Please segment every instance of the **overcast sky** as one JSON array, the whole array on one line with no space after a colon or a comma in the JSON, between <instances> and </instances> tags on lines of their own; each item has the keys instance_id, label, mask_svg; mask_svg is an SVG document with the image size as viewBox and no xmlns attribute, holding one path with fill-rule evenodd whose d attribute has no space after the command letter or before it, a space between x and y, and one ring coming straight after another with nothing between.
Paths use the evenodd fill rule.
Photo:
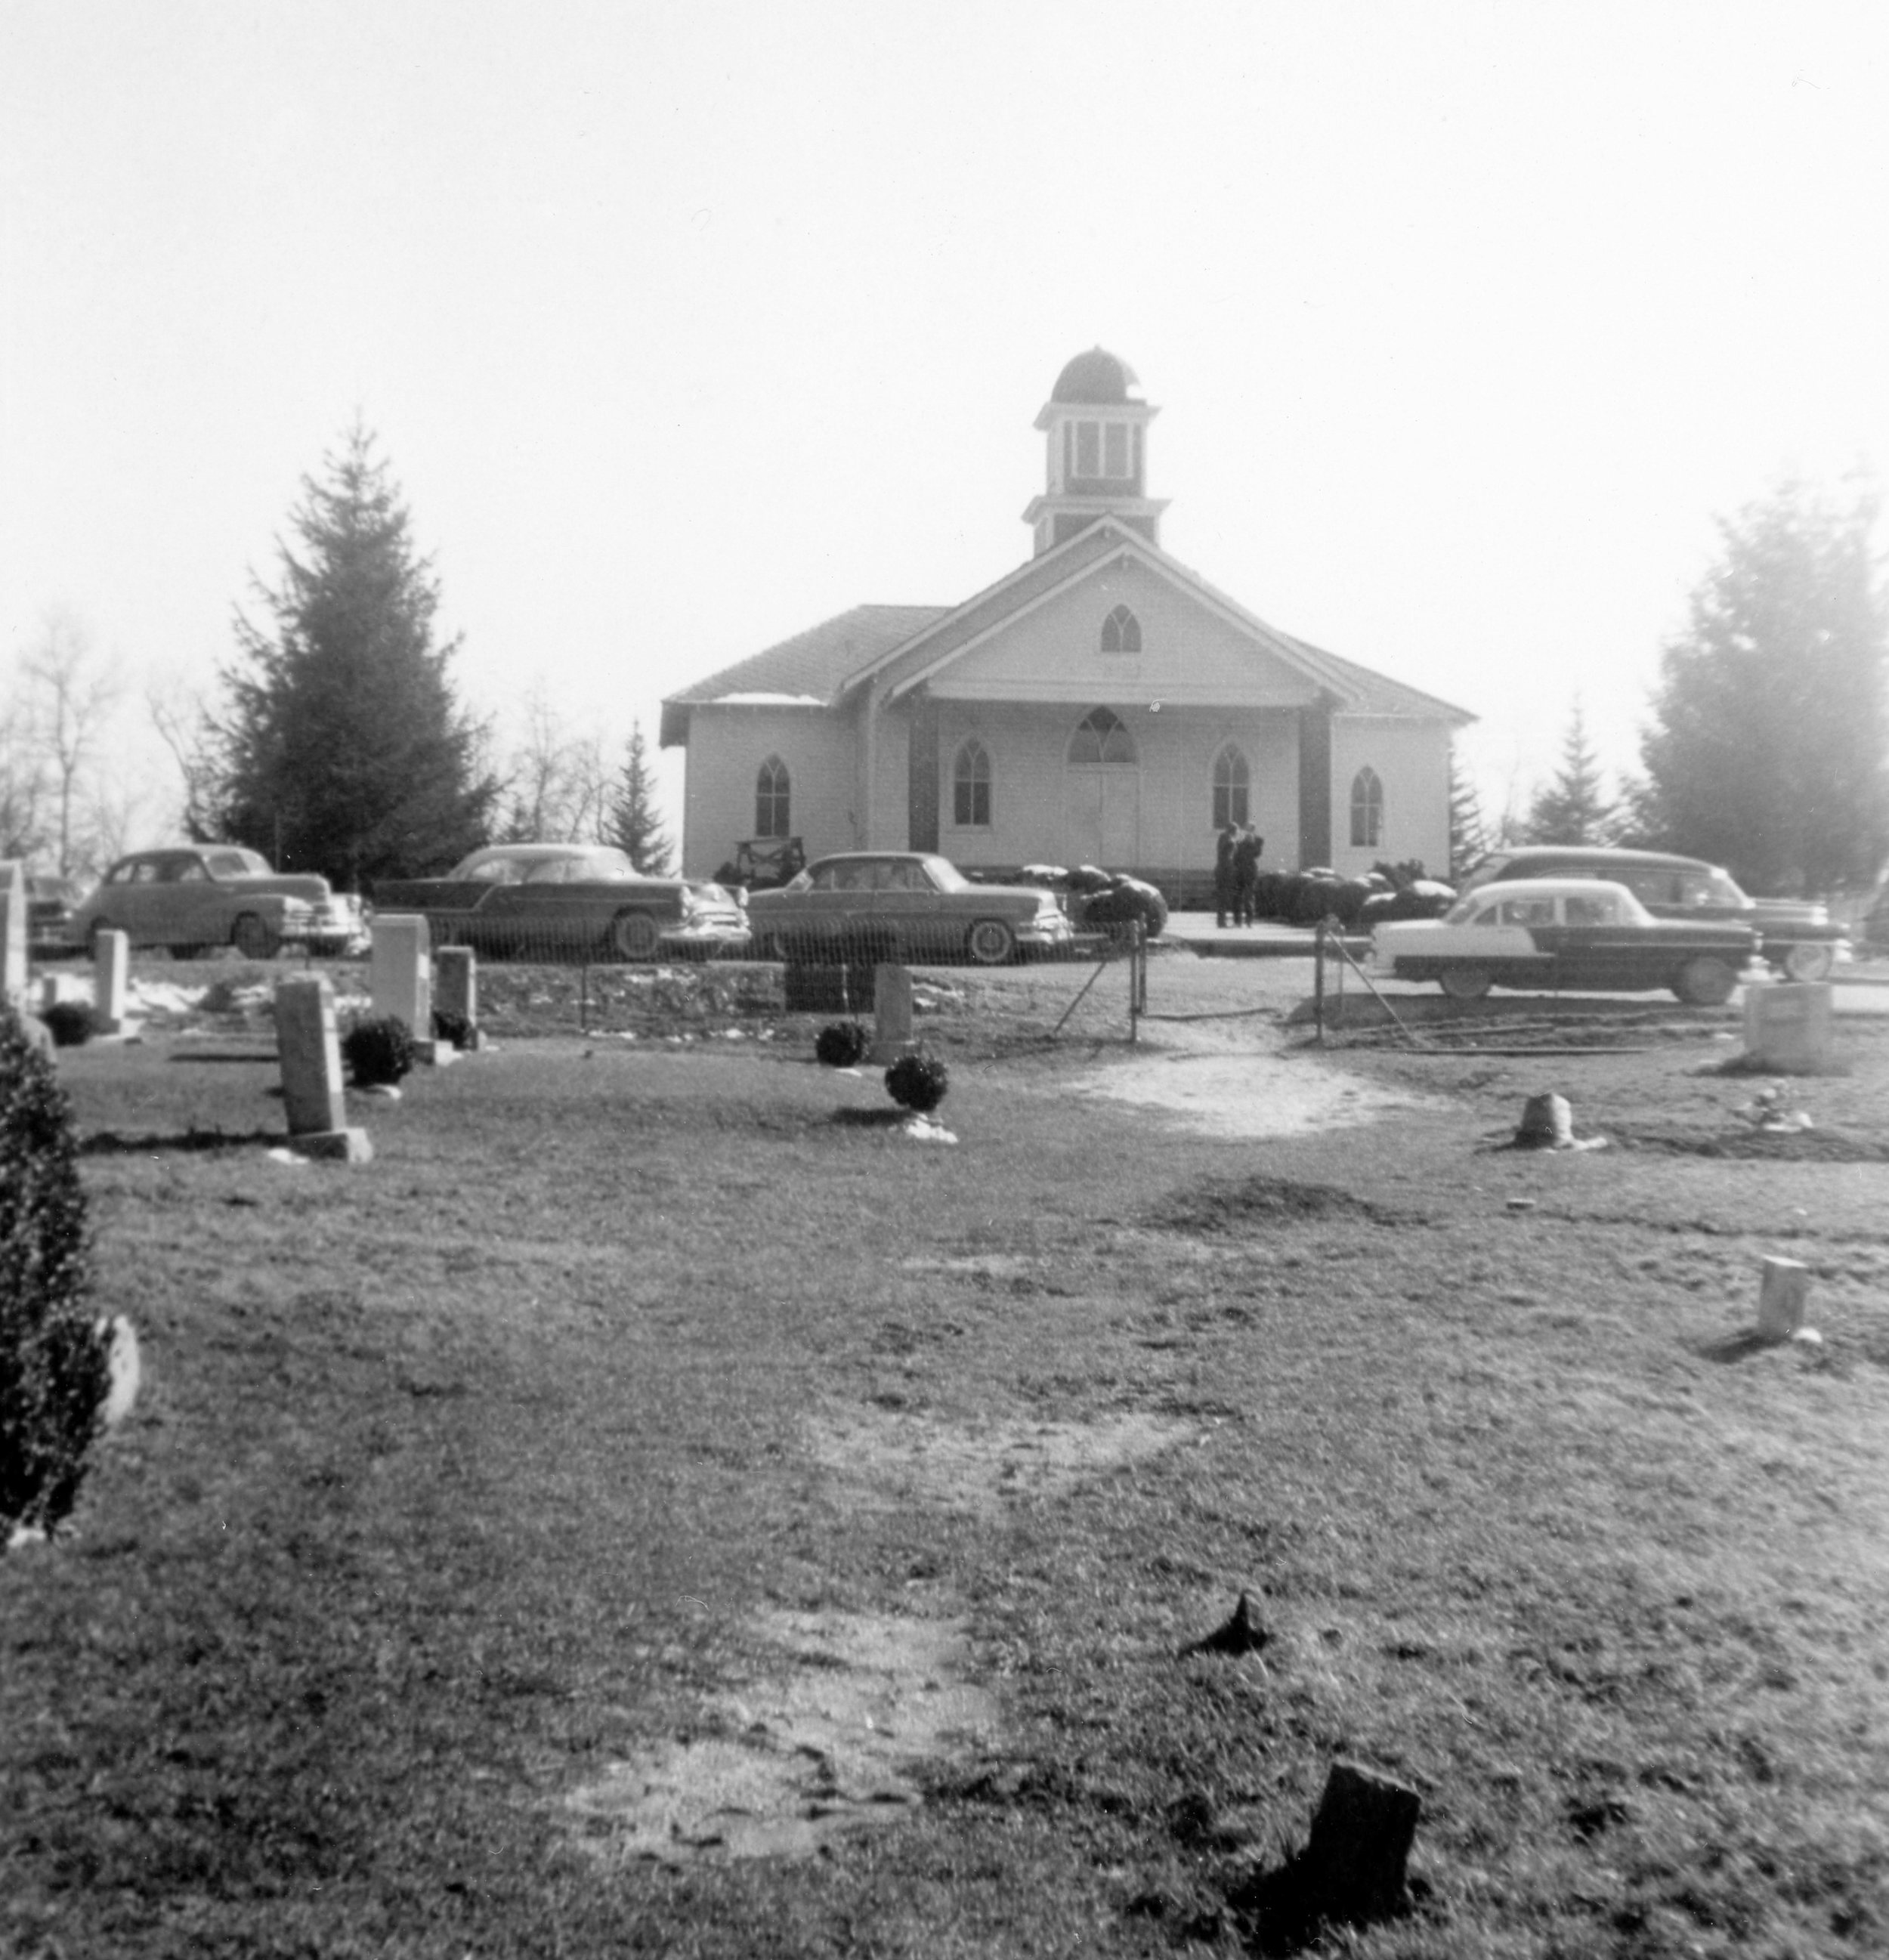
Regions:
<instances>
[{"instance_id":1,"label":"overcast sky","mask_svg":"<svg viewBox=\"0 0 1889 1960\"><path fill-rule=\"evenodd\" d=\"M549 0L0 0L0 660L62 607L129 670L213 678L252 571L267 575L299 487L358 412L378 434L436 567L469 702L505 720L536 682L574 723L651 734L663 694L859 602L956 603L1028 555L1021 512L1043 479L1035 415L1068 357L1099 342L1130 362L1154 404L1149 474L1171 552L1271 623L1472 710L1472 755L1489 801L1550 768L1577 692L1608 763L1630 764L1658 652L1715 550L1714 523L1795 472L1825 482L1889 457L1889 11L1878 4L1175 4L679 0L661 5Z\"/></svg>"}]
</instances>

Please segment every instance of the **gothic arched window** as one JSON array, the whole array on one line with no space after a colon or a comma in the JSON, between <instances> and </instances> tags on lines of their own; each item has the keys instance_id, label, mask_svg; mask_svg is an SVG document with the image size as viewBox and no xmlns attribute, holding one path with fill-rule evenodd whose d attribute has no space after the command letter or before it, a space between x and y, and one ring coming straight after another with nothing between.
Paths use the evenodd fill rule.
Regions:
<instances>
[{"instance_id":1,"label":"gothic arched window","mask_svg":"<svg viewBox=\"0 0 1889 1960\"><path fill-rule=\"evenodd\" d=\"M1135 613L1124 604L1118 604L1103 622L1101 635L1101 651L1105 654L1139 654L1142 650L1141 628Z\"/></svg>"},{"instance_id":2,"label":"gothic arched window","mask_svg":"<svg viewBox=\"0 0 1889 1960\"><path fill-rule=\"evenodd\" d=\"M778 756L770 756L758 768L756 785L755 834L757 838L784 838L790 835L790 777L787 768Z\"/></svg>"},{"instance_id":3,"label":"gothic arched window","mask_svg":"<svg viewBox=\"0 0 1889 1960\"><path fill-rule=\"evenodd\" d=\"M957 751L953 771L953 823L959 828L988 827L991 823L991 763L987 752L981 742L975 738L967 740Z\"/></svg>"},{"instance_id":4,"label":"gothic arched window","mask_svg":"<svg viewBox=\"0 0 1889 1960\"><path fill-rule=\"evenodd\" d=\"M1353 780L1350 796L1350 844L1354 847L1376 848L1381 843L1383 821L1383 793L1382 782L1374 770L1367 766L1360 769Z\"/></svg>"},{"instance_id":5,"label":"gothic arched window","mask_svg":"<svg viewBox=\"0 0 1889 1960\"><path fill-rule=\"evenodd\" d=\"M1099 707L1087 715L1073 733L1068 750L1068 762L1076 765L1133 765L1136 759L1133 741L1128 730L1118 716L1105 707Z\"/></svg>"},{"instance_id":6,"label":"gothic arched window","mask_svg":"<svg viewBox=\"0 0 1889 1960\"><path fill-rule=\"evenodd\" d=\"M1249 767L1245 756L1238 746L1229 743L1220 752L1213 764L1212 791L1212 828L1217 832L1231 824L1245 826L1249 820Z\"/></svg>"}]
</instances>

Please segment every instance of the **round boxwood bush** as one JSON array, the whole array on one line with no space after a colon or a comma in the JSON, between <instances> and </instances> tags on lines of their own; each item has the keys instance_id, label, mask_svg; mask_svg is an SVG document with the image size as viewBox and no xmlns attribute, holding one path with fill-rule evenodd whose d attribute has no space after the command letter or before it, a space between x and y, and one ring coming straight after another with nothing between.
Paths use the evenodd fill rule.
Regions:
<instances>
[{"instance_id":1,"label":"round boxwood bush","mask_svg":"<svg viewBox=\"0 0 1889 1960\"><path fill-rule=\"evenodd\" d=\"M363 1019L351 1024L342 1039L342 1050L354 1083L361 1088L397 1083L413 1067L415 1046L408 1024L396 1016Z\"/></svg>"},{"instance_id":2,"label":"round boxwood bush","mask_svg":"<svg viewBox=\"0 0 1889 1960\"><path fill-rule=\"evenodd\" d=\"M864 1026L857 1021L830 1023L820 1030L816 1039L816 1055L821 1063L836 1068L856 1066L867 1055L870 1042Z\"/></svg>"},{"instance_id":3,"label":"round boxwood bush","mask_svg":"<svg viewBox=\"0 0 1889 1960\"><path fill-rule=\"evenodd\" d=\"M57 1047L84 1045L97 1030L97 1018L93 1007L86 1002L67 1001L56 1002L46 1008L40 1017Z\"/></svg>"},{"instance_id":4,"label":"round boxwood bush","mask_svg":"<svg viewBox=\"0 0 1889 1960\"><path fill-rule=\"evenodd\" d=\"M930 1056L914 1054L902 1056L888 1069L886 1077L886 1088L896 1102L920 1114L936 1109L945 1097L948 1086L948 1073L943 1062Z\"/></svg>"},{"instance_id":5,"label":"round boxwood bush","mask_svg":"<svg viewBox=\"0 0 1889 1960\"><path fill-rule=\"evenodd\" d=\"M456 1052L464 1052L475 1048L478 1040L476 1024L466 1016L455 1010L435 1009L431 1015L434 1040L447 1042Z\"/></svg>"},{"instance_id":6,"label":"round boxwood bush","mask_svg":"<svg viewBox=\"0 0 1889 1960\"><path fill-rule=\"evenodd\" d=\"M51 1532L72 1509L98 1431L109 1386L109 1336L86 1302L91 1286L85 1206L70 1108L51 1064L11 1011L0 1006L0 1551L17 1526Z\"/></svg>"}]
</instances>

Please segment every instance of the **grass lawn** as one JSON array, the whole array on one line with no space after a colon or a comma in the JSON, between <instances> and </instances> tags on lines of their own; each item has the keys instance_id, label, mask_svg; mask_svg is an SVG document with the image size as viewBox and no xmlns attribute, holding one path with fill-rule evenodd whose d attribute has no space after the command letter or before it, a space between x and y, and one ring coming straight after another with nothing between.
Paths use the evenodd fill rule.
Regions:
<instances>
[{"instance_id":1,"label":"grass lawn","mask_svg":"<svg viewBox=\"0 0 1889 1960\"><path fill-rule=\"evenodd\" d=\"M351 1108L376 1147L370 1166L284 1166L256 1140L281 1127L267 1038L175 1036L63 1053L94 1209L100 1306L137 1324L146 1386L60 1542L0 1558L0 1952L11 1955L1233 1955L1265 1945L1251 1882L1299 1844L1335 1755L1375 1764L1422 1791L1409 1913L1332 1943L1364 1956L1879 1955L1889 1948L1889 1035L1846 1026L1846 1074L1791 1085L1817 1128L1773 1139L1739 1119L1752 1082L1716 1070L1736 1048L1694 1020L1630 1055L1327 1058L1228 1036L1228 1081L1262 1103L1337 1067L1408 1102L1376 1121L1239 1141L1075 1090L1116 1054L1041 1039L1061 972L984 978L930 1030L952 1066L947 1148L903 1136L879 1082L811 1065L813 1022L779 1020L772 1041L519 1040ZM681 1761L752 1756L797 1682L848 1671L807 1629L955 1628L981 1714L905 1762L888 1823L822 1836L814 1855L746 1857L685 1838L658 1858L596 1792ZM1821 1347L1751 1344L1761 1255L1807 1260ZM1609 1148L1548 1155L1500 1149L1527 1094L1552 1087ZM1153 1005L1226 1004L1277 978L1179 956L1156 963ZM1259 1654L1177 1657L1246 1590L1270 1640Z\"/></svg>"}]
</instances>

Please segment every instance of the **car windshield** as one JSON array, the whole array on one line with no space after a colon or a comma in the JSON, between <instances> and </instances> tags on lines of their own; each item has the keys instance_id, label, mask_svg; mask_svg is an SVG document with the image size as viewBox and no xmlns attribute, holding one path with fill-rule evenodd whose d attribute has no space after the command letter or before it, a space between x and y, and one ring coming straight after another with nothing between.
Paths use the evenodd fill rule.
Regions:
<instances>
[{"instance_id":1,"label":"car windshield","mask_svg":"<svg viewBox=\"0 0 1889 1960\"><path fill-rule=\"evenodd\" d=\"M942 891L955 892L972 889L972 882L951 863L940 856L928 854L922 861L934 885Z\"/></svg>"}]
</instances>

